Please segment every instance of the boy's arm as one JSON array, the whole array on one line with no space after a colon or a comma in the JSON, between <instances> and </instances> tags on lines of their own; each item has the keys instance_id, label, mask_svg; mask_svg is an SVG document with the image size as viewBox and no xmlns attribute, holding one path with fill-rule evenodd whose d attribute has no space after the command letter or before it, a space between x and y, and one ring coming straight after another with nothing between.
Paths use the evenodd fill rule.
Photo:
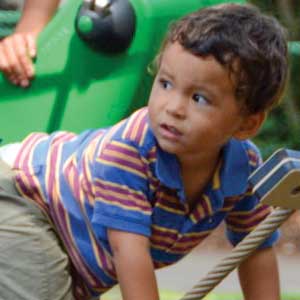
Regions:
<instances>
[{"instance_id":1,"label":"boy's arm","mask_svg":"<svg viewBox=\"0 0 300 300\"><path fill-rule=\"evenodd\" d=\"M22 16L16 28L15 33L27 33L29 32L37 36L44 27L49 21L54 14L59 4L60 0L42 0L44 1L36 0L26 0L24 4L23 13L22 11Z\"/></svg>"},{"instance_id":2,"label":"boy's arm","mask_svg":"<svg viewBox=\"0 0 300 300\"><path fill-rule=\"evenodd\" d=\"M123 300L158 300L159 298L157 285L152 261L149 250L149 241L147 237L141 235L110 229L108 229L108 238L113 254L116 271L122 294Z\"/></svg>"},{"instance_id":3,"label":"boy's arm","mask_svg":"<svg viewBox=\"0 0 300 300\"><path fill-rule=\"evenodd\" d=\"M12 83L25 87L29 85L29 81L34 75L34 70L32 60L36 55L36 40L38 35L49 21L55 12L60 0L26 0L24 6L22 16L13 34L0 41L0 69Z\"/></svg>"},{"instance_id":4,"label":"boy's arm","mask_svg":"<svg viewBox=\"0 0 300 300\"><path fill-rule=\"evenodd\" d=\"M279 276L277 262L275 252L273 248L269 247L261 250L257 250L239 266L238 271L241 286L244 294L245 300L279 300L280 298Z\"/></svg>"}]
</instances>

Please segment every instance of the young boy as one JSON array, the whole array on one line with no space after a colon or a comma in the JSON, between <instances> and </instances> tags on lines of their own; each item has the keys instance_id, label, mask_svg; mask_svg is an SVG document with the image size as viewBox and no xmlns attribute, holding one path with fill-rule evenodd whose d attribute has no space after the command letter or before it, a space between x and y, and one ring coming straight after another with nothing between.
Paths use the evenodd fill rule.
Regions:
<instances>
[{"instance_id":1,"label":"young boy","mask_svg":"<svg viewBox=\"0 0 300 300\"><path fill-rule=\"evenodd\" d=\"M187 16L173 25L168 34L157 59L158 68L148 105L114 126L104 129L86 131L79 135L67 132L56 132L51 135L40 133L33 133L21 143L10 146L10 157L2 156L7 165L13 165L14 179L18 192L15 191L7 167L2 166L0 209L0 294L3 299L95 299L119 281L124 300L154 300L159 298L154 269L174 263L183 257L207 236L225 219L227 226L227 235L232 244L237 243L270 213L270 208L259 204L247 182L247 178L262 161L255 146L247 139L255 135L261 126L269 109L277 103L282 94L287 76L287 48L284 31L274 18L263 15L255 8L248 5L227 4L203 9ZM242 289L247 300L279 300L278 270L272 246L278 236L277 231L249 258L238 268Z\"/></svg>"}]
</instances>

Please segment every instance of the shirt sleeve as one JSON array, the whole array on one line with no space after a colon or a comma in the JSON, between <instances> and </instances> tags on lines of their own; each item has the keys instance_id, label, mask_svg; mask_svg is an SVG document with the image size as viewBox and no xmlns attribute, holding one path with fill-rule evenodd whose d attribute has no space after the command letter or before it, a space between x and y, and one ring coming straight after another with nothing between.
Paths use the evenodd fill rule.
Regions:
<instances>
[{"instance_id":1,"label":"shirt sleeve","mask_svg":"<svg viewBox=\"0 0 300 300\"><path fill-rule=\"evenodd\" d=\"M232 245L236 245L238 243L248 234L252 231L272 212L272 208L270 206L262 204L255 194L253 192L250 186L247 191L244 195L240 196L236 204L233 209L229 212L226 218L226 229L227 236ZM249 158L249 165L252 173L258 166L262 165L262 161L260 153L256 146L250 142L248 144L247 151ZM275 230L260 246L259 249L260 249L272 246L278 239L280 235L279 230Z\"/></svg>"},{"instance_id":2,"label":"shirt sleeve","mask_svg":"<svg viewBox=\"0 0 300 300\"><path fill-rule=\"evenodd\" d=\"M131 142L127 142L122 140L112 140L106 144L97 156L94 163L93 174L93 179L95 199L94 210L92 220L92 225L99 239L107 239L106 232L108 228L130 232L143 235L148 237L150 234L152 208L148 196L148 165L138 146Z\"/></svg>"},{"instance_id":3,"label":"shirt sleeve","mask_svg":"<svg viewBox=\"0 0 300 300\"><path fill-rule=\"evenodd\" d=\"M262 205L254 195L249 190L245 195L238 203L232 211L227 215L226 219L227 231L226 229L227 236L232 245L234 246L240 242L244 237L252 231L271 213L272 209L266 205ZM277 230L269 236L262 244L259 248L264 248L272 246L279 238L279 230Z\"/></svg>"}]
</instances>

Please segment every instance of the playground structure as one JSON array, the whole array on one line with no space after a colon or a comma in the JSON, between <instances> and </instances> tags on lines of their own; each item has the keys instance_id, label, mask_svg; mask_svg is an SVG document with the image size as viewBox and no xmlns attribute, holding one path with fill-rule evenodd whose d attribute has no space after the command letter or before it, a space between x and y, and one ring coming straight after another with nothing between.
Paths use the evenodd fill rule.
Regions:
<instances>
[{"instance_id":1,"label":"playground structure","mask_svg":"<svg viewBox=\"0 0 300 300\"><path fill-rule=\"evenodd\" d=\"M41 131L52 132L59 129L78 132L87 128L103 127L113 124L126 116L136 108L145 105L152 81L152 76L148 73L147 69L153 58L170 21L174 20L185 14L202 7L223 2L219 0L191 0L179 3L175 0L131 0L129 4L134 12L134 36L127 49L116 53L108 53L100 51L95 51L83 40L79 36L75 29L75 21L81 4L88 6L93 1L70 0L61 7L55 16L42 33L38 41L38 57L35 64L36 70L36 78L29 89L24 90L16 87L7 82L4 78L0 79L0 87L1 93L0 106L1 136L3 143L7 143L19 140L32 131ZM114 0L110 2L112 12L111 17L116 18L114 11L121 1ZM82 31L89 30L89 21L83 21ZM98 16L101 22L103 15L99 7ZM96 17L96 5L92 15ZM106 1L94 1L101 3L105 6ZM107 44L112 43L108 36Z\"/></svg>"},{"instance_id":2,"label":"playground structure","mask_svg":"<svg viewBox=\"0 0 300 300\"><path fill-rule=\"evenodd\" d=\"M135 109L145 104L151 85L152 77L147 70L158 48L169 23L185 14L202 7L225 2L221 0L189 0L176 5L177 0L134 0L126 1L129 13L122 17L124 22L130 22L131 31L123 34L128 38L119 48L112 45L118 42L118 36L109 41L110 35L106 32L102 33L108 40L108 48L96 49L90 41L93 39L93 31L97 29L95 18L101 23L101 19L110 10L118 15L118 0L99 1L100 6L95 5L96 1L69 0L59 11L41 35L38 42L38 58L36 62L36 78L29 89L24 90L13 86L2 77L0 81L1 96L0 103L1 137L4 143L18 141L31 131L52 132L56 130L70 130L78 132L87 128L108 126L123 118ZM270 194L280 188L280 197L275 204L286 208L277 210L243 241L211 272L191 291L184 296L181 300L201 299L258 246L273 231L290 216L294 209L299 207L299 189L297 182L300 156L296 153L287 152L285 156L276 155L254 174L251 180L261 197L273 204ZM300 57L300 43L294 43L289 45L291 53ZM113 22L104 24L108 29ZM281 165L280 172L276 166ZM245 1L229 1L241 3ZM89 14L84 10L92 10Z\"/></svg>"}]
</instances>

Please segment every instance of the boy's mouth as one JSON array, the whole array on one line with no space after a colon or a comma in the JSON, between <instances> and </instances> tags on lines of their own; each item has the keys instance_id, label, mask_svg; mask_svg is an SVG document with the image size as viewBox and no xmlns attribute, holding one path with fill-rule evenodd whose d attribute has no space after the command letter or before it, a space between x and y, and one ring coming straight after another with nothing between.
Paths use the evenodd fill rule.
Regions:
<instances>
[{"instance_id":1,"label":"boy's mouth","mask_svg":"<svg viewBox=\"0 0 300 300\"><path fill-rule=\"evenodd\" d=\"M163 136L169 139L177 139L182 136L182 132L180 132L176 127L164 123L160 125L161 133Z\"/></svg>"}]
</instances>

